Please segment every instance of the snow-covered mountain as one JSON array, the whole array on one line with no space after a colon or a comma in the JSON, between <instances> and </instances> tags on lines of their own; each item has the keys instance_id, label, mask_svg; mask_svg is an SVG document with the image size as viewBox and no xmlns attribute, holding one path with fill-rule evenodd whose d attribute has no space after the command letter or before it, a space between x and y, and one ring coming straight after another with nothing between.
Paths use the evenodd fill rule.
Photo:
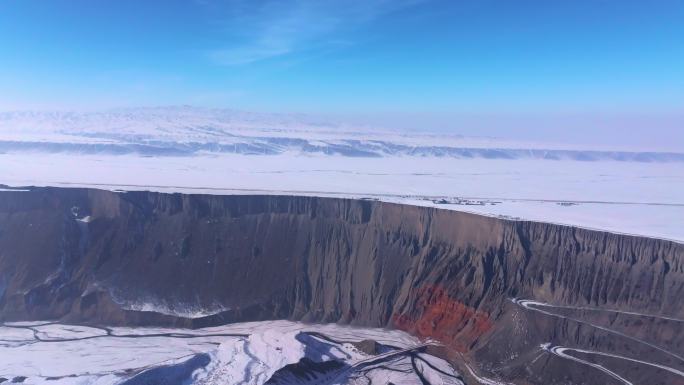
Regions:
<instances>
[{"instance_id":1,"label":"snow-covered mountain","mask_svg":"<svg viewBox=\"0 0 684 385\"><path fill-rule=\"evenodd\" d=\"M187 156L208 153L227 153L257 155L272 155L285 153L334 155L352 157L411 156L423 157L445 157L465 159L529 159L594 161L605 160L644 162L684 162L684 153L614 151L610 149L590 149L489 138L475 138L441 133L407 132L333 122L304 115L288 114L256 113L226 109L212 109L181 106L169 107L119 109L100 112L59 112L25 111L0 113L0 151L7 153L24 152L103 154L138 154L148 156Z\"/></svg>"}]
</instances>

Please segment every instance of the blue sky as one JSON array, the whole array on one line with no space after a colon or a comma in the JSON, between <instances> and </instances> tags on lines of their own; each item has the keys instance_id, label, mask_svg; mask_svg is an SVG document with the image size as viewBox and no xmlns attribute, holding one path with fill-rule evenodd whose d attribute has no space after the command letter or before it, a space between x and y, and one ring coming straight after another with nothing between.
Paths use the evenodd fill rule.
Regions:
<instances>
[{"instance_id":1,"label":"blue sky","mask_svg":"<svg viewBox=\"0 0 684 385\"><path fill-rule=\"evenodd\" d=\"M290 111L351 116L395 124L417 121L434 121L435 127L485 116L489 119L517 117L523 125L534 121L543 126L550 118L567 117L618 126L625 122L634 124L634 117L676 129L684 120L684 0L583 0L561 1L537 0L270 0L157 0L1 0L0 9L0 109L47 108L96 108L135 105L190 104L270 111Z\"/></svg>"}]
</instances>

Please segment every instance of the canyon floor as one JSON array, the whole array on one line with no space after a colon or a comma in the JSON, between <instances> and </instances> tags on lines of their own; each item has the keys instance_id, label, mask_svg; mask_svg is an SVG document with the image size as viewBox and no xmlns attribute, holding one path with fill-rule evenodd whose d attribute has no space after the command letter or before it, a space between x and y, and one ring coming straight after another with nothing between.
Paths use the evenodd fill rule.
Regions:
<instances>
[{"instance_id":1,"label":"canyon floor","mask_svg":"<svg viewBox=\"0 0 684 385\"><path fill-rule=\"evenodd\" d=\"M6 381L34 384L172 384L176 383L217 384L380 384L391 382L397 384L463 385L462 377L444 360L429 353L429 348L438 346L437 342L421 341L405 332L333 325L309 325L285 321L242 323L209 328L188 329L104 327L88 327L45 322L25 322L7 323L0 327L0 376Z\"/></svg>"}]
</instances>

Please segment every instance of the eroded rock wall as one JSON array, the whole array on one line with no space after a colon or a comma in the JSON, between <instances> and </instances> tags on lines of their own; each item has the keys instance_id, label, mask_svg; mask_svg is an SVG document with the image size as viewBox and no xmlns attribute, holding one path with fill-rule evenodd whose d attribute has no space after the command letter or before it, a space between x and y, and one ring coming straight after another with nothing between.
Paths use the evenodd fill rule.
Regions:
<instances>
[{"instance_id":1,"label":"eroded rock wall","mask_svg":"<svg viewBox=\"0 0 684 385\"><path fill-rule=\"evenodd\" d=\"M0 192L0 317L5 320L48 319L115 324L148 324L202 326L226 322L283 318L317 322L336 322L400 328L424 337L437 338L458 352L484 351L487 358L502 360L486 348L488 342L504 339L511 352L529 347L529 325L535 323L541 337L556 338L561 320L533 318L510 301L521 297L570 306L593 306L684 318L684 246L673 242L532 222L516 222L452 211L362 200L282 196L216 196L135 192L123 193L84 189L35 188L28 192ZM215 312L194 320L142 311L162 308L167 313ZM591 340L597 336L568 323L567 338Z\"/></svg>"}]
</instances>

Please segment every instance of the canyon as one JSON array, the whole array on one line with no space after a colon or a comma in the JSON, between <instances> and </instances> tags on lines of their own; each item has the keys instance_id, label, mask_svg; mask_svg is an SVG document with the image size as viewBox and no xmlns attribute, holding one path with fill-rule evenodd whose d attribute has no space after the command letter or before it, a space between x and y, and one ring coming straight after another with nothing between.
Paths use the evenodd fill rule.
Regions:
<instances>
[{"instance_id":1,"label":"canyon","mask_svg":"<svg viewBox=\"0 0 684 385\"><path fill-rule=\"evenodd\" d=\"M8 325L18 321L55 321L73 325L197 329L250 321L287 320L310 324L333 323L358 327L397 329L439 346L429 346L431 353L453 365L467 384L621 384L625 383L684 384L684 245L673 241L605 232L547 223L489 217L469 213L371 200L272 195L201 195L114 191L78 188L32 187L0 190L0 320Z\"/></svg>"}]
</instances>

